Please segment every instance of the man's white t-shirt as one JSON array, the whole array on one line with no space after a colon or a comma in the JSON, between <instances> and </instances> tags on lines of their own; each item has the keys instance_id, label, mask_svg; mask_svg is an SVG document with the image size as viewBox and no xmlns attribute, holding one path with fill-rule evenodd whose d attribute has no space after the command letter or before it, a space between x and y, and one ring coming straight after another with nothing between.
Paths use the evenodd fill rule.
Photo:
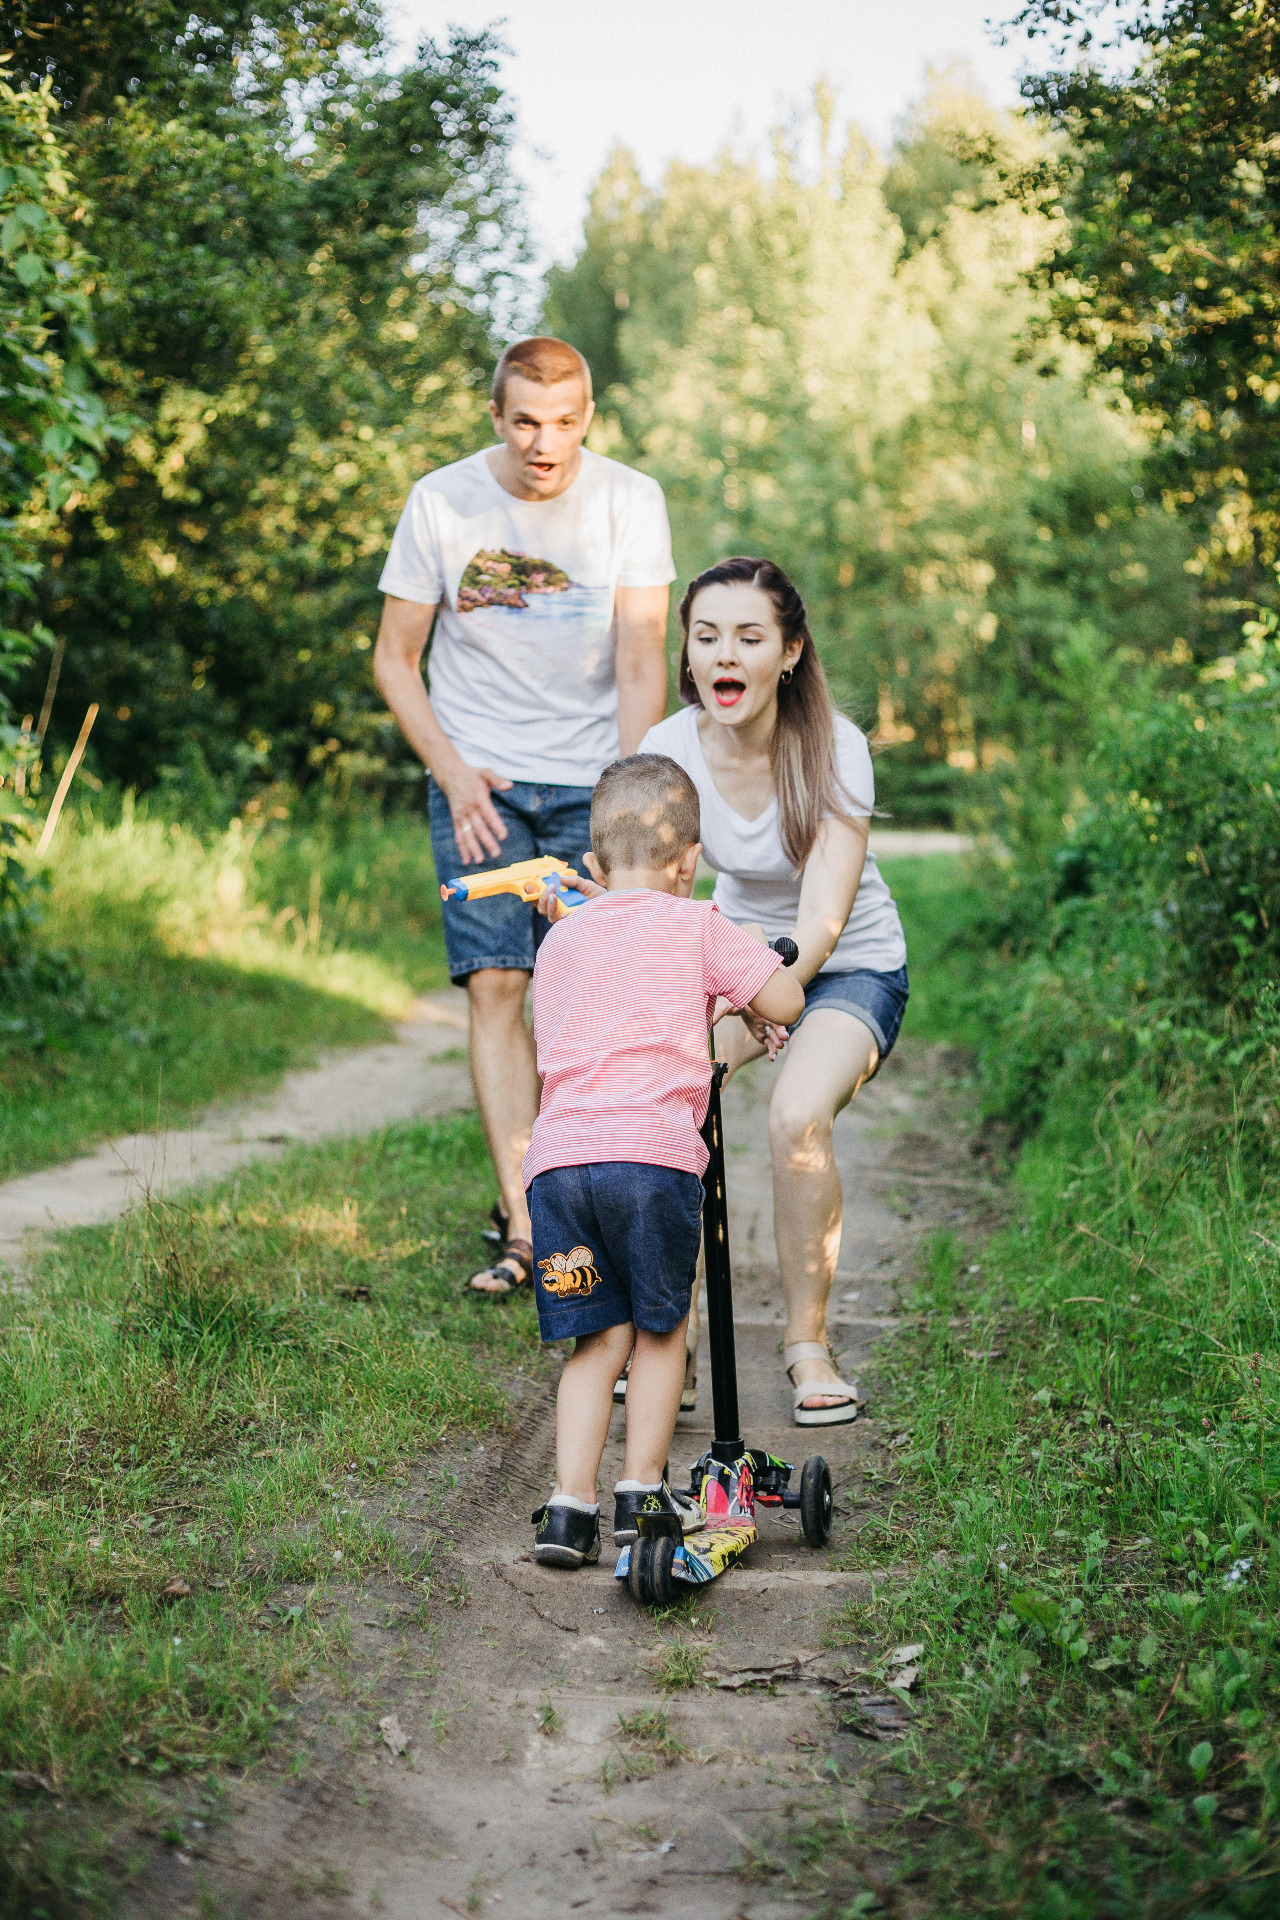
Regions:
<instances>
[{"instance_id":1,"label":"man's white t-shirt","mask_svg":"<svg viewBox=\"0 0 1280 1920\"><path fill-rule=\"evenodd\" d=\"M614 620L616 588L667 586L675 577L666 507L659 483L629 467L582 449L580 470L567 490L550 501L523 502L502 489L484 451L430 473L415 483L402 513L379 584L381 592L439 609L429 656L429 696L444 732L463 760L519 781L590 786L619 752Z\"/></svg>"},{"instance_id":2,"label":"man's white t-shirt","mask_svg":"<svg viewBox=\"0 0 1280 1920\"><path fill-rule=\"evenodd\" d=\"M699 708L686 707L648 730L639 751L665 754L685 770L699 791L704 858L717 874L714 899L721 912L737 923L759 922L769 939L792 934L797 920L802 876L795 872L781 844L776 798L751 822L730 808L716 787L703 754L698 725ZM906 964L906 945L897 907L870 849L849 918L831 955L819 971L824 974L861 969L892 973ZM854 816L870 818L874 809L874 778L867 738L845 715L834 715L836 769Z\"/></svg>"}]
</instances>

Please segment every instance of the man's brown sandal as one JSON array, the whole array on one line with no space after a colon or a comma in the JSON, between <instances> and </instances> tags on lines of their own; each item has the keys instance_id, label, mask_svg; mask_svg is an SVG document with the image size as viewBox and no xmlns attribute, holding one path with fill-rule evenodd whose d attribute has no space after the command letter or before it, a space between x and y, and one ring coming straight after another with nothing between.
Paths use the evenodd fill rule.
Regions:
<instances>
[{"instance_id":1,"label":"man's brown sandal","mask_svg":"<svg viewBox=\"0 0 1280 1920\"><path fill-rule=\"evenodd\" d=\"M506 1241L501 1256L489 1266L474 1273L465 1284L464 1290L486 1297L503 1298L532 1286L533 1280L532 1245L527 1239L511 1238ZM504 1283L495 1287L477 1286L476 1282L487 1276Z\"/></svg>"}]
</instances>

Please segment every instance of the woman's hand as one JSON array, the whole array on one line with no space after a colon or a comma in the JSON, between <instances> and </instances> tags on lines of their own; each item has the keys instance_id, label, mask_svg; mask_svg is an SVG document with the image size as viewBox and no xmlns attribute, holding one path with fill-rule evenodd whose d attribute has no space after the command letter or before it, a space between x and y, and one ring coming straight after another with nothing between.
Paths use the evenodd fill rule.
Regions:
<instances>
[{"instance_id":1,"label":"woman's hand","mask_svg":"<svg viewBox=\"0 0 1280 1920\"><path fill-rule=\"evenodd\" d=\"M761 1018L749 1008L735 1009L728 1000L721 998L717 1003L712 1023L713 1027L726 1017L735 1016L740 1018L754 1040L765 1048L771 1061L775 1060L786 1044L789 1037L787 1028Z\"/></svg>"}]
</instances>

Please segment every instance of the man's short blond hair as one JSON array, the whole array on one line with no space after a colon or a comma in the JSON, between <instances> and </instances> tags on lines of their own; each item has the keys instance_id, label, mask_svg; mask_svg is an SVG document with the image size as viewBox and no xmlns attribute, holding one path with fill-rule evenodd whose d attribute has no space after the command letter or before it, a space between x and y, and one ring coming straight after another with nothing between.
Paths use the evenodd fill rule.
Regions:
<instances>
[{"instance_id":1,"label":"man's short blond hair","mask_svg":"<svg viewBox=\"0 0 1280 1920\"><path fill-rule=\"evenodd\" d=\"M700 805L697 789L687 773L672 758L645 752L615 761L603 771L593 793L590 820L592 849L606 875L618 867L662 871L674 863L700 838Z\"/></svg>"},{"instance_id":2,"label":"man's short blond hair","mask_svg":"<svg viewBox=\"0 0 1280 1920\"><path fill-rule=\"evenodd\" d=\"M583 384L584 404L592 400L592 381L588 363L577 349L556 337L540 336L515 343L505 351L495 371L492 387L492 399L500 415L505 411L507 387L510 376L516 375L539 385L553 385L576 378Z\"/></svg>"}]
</instances>

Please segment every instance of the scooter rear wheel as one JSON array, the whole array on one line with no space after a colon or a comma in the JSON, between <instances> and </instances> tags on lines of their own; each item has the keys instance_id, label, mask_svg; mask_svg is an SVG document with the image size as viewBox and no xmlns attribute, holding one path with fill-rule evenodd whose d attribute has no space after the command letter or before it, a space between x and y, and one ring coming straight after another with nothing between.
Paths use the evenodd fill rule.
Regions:
<instances>
[{"instance_id":1,"label":"scooter rear wheel","mask_svg":"<svg viewBox=\"0 0 1280 1920\"><path fill-rule=\"evenodd\" d=\"M628 1575L629 1592L638 1605L667 1606L675 1597L673 1565L676 1542L669 1536L654 1538L641 1536L632 1544Z\"/></svg>"},{"instance_id":2,"label":"scooter rear wheel","mask_svg":"<svg viewBox=\"0 0 1280 1920\"><path fill-rule=\"evenodd\" d=\"M652 1543L642 1535L631 1544L628 1577L628 1588L634 1602L639 1605L650 1604L649 1559Z\"/></svg>"},{"instance_id":3,"label":"scooter rear wheel","mask_svg":"<svg viewBox=\"0 0 1280 1920\"><path fill-rule=\"evenodd\" d=\"M800 1489L800 1513L805 1539L811 1547L820 1547L826 1544L831 1534L833 1501L830 1469L824 1457L819 1455L810 1457L804 1464Z\"/></svg>"}]
</instances>

